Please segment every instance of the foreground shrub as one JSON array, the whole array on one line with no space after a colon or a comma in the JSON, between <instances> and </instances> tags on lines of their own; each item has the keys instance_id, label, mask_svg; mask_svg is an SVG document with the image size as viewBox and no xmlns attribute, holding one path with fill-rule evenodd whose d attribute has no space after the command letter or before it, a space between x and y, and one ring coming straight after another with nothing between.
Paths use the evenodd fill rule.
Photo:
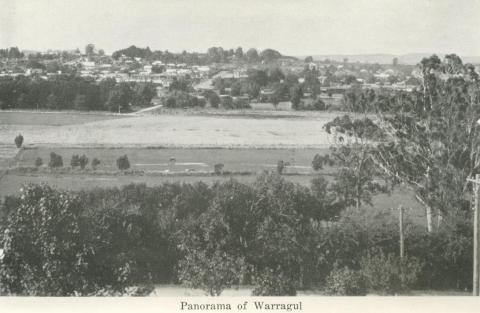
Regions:
<instances>
[{"instance_id":1,"label":"foreground shrub","mask_svg":"<svg viewBox=\"0 0 480 313\"><path fill-rule=\"evenodd\" d=\"M358 271L353 270L347 267L341 268L336 268L327 276L325 286L325 292L332 295L349 296L361 296L367 294L367 289L365 284L365 280L362 274Z\"/></svg>"},{"instance_id":2,"label":"foreground shrub","mask_svg":"<svg viewBox=\"0 0 480 313\"><path fill-rule=\"evenodd\" d=\"M22 146L24 139L24 137L20 134L16 136L14 142L15 140L16 147L19 148Z\"/></svg>"},{"instance_id":3,"label":"foreground shrub","mask_svg":"<svg viewBox=\"0 0 480 313\"><path fill-rule=\"evenodd\" d=\"M188 287L195 288L199 288L206 291L210 296L219 296L225 288L229 288L234 284L238 284L242 275L245 271L245 263L243 258L237 258L226 254L217 250L211 255L207 256L206 251L194 250L190 250L187 254L184 259L179 262L179 269L178 278L181 283Z\"/></svg>"},{"instance_id":4,"label":"foreground shrub","mask_svg":"<svg viewBox=\"0 0 480 313\"><path fill-rule=\"evenodd\" d=\"M98 292L117 293L122 293L129 284L130 263L123 253L112 253L103 229L96 229L84 218L81 203L77 197L69 193L56 191L47 186L41 185L29 185L23 190L16 209L11 212L4 227L4 235L0 243L4 249L4 256L0 265L0 288L3 293L15 295L52 296L91 295Z\"/></svg>"},{"instance_id":5,"label":"foreground shrub","mask_svg":"<svg viewBox=\"0 0 480 313\"><path fill-rule=\"evenodd\" d=\"M296 285L293 279L284 273L280 270L274 270L270 268L266 268L256 275L254 279L255 288L253 289L252 294L254 296L296 296Z\"/></svg>"},{"instance_id":6,"label":"foreground shrub","mask_svg":"<svg viewBox=\"0 0 480 313\"><path fill-rule=\"evenodd\" d=\"M407 255L417 257L425 266L425 270L420 274L419 279L415 287L419 289L455 290L471 290L472 286L473 264L472 252L473 248L473 229L470 218L459 217L454 219L444 219L441 226L438 230L429 233L424 229L417 229L407 232L405 238L405 246Z\"/></svg>"},{"instance_id":7,"label":"foreground shrub","mask_svg":"<svg viewBox=\"0 0 480 313\"><path fill-rule=\"evenodd\" d=\"M55 168L62 167L63 165L63 160L61 156L53 152L51 152L50 155L49 167L51 168Z\"/></svg>"},{"instance_id":8,"label":"foreground shrub","mask_svg":"<svg viewBox=\"0 0 480 313\"><path fill-rule=\"evenodd\" d=\"M407 291L415 284L422 269L422 264L415 258L404 257L403 260L391 253L386 255L380 249L375 249L362 258L360 262L361 272L365 279L368 289L373 292L383 294L396 294Z\"/></svg>"},{"instance_id":9,"label":"foreground shrub","mask_svg":"<svg viewBox=\"0 0 480 313\"><path fill-rule=\"evenodd\" d=\"M130 168L130 163L127 155L122 155L124 156L119 157L116 162L118 169L122 170L126 170Z\"/></svg>"}]
</instances>

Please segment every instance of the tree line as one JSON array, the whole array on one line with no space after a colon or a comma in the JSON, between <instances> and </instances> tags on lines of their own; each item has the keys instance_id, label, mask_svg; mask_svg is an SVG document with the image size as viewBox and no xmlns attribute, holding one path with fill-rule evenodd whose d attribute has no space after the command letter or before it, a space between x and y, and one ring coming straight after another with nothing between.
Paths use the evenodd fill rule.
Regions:
<instances>
[{"instance_id":1,"label":"tree line","mask_svg":"<svg viewBox=\"0 0 480 313\"><path fill-rule=\"evenodd\" d=\"M24 57L24 53L21 52L18 47L12 47L10 48L0 49L0 58L8 58L17 59L22 58Z\"/></svg>"},{"instance_id":2,"label":"tree line","mask_svg":"<svg viewBox=\"0 0 480 313\"><path fill-rule=\"evenodd\" d=\"M274 62L283 57L281 53L272 49L266 49L259 52L256 48L251 48L244 52L242 46L235 49L225 49L221 47L212 47L208 49L206 53L202 53L182 51L181 53L173 53L167 50L164 51L160 50L152 51L149 47L141 48L134 45L127 48L118 50L112 53L112 58L119 59L122 55L131 58L139 58L146 59L150 61L161 61L164 63L182 63L200 65L205 65L215 63L230 63L232 60L250 63L255 63L264 62L269 63ZM289 59L293 57L285 57Z\"/></svg>"},{"instance_id":3,"label":"tree line","mask_svg":"<svg viewBox=\"0 0 480 313\"><path fill-rule=\"evenodd\" d=\"M37 109L62 110L76 110L91 111L101 110L117 112L127 112L131 110L131 105L138 106L149 106L151 100L156 94L156 90L152 83L136 83L118 82L114 79L105 79L99 82L89 78L84 78L72 75L55 75L45 80L40 78L22 76L12 77L0 77L0 109Z\"/></svg>"}]
</instances>

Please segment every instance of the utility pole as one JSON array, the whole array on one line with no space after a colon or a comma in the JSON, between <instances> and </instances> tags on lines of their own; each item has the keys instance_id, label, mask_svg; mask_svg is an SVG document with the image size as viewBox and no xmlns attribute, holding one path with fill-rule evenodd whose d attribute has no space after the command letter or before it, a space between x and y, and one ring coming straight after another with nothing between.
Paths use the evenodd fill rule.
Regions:
<instances>
[{"instance_id":1,"label":"utility pole","mask_svg":"<svg viewBox=\"0 0 480 313\"><path fill-rule=\"evenodd\" d=\"M398 209L399 211L399 224L400 242L400 258L403 259L404 257L404 227L403 223L404 221L403 217L404 213L404 209L402 205L400 205Z\"/></svg>"},{"instance_id":2,"label":"utility pole","mask_svg":"<svg viewBox=\"0 0 480 313\"><path fill-rule=\"evenodd\" d=\"M480 174L476 174L475 179L469 179L467 180L473 182L474 200L474 217L473 224L474 222L473 246L474 244L473 251L473 296L479 296L479 273L480 255L478 246L480 241L479 234L479 211L480 201L479 196L480 196L479 192L480 186Z\"/></svg>"}]
</instances>

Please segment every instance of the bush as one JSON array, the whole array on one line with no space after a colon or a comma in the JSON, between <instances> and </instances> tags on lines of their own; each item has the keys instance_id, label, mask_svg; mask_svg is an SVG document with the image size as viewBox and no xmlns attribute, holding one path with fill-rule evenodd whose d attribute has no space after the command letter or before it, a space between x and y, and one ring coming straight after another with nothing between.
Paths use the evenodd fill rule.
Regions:
<instances>
[{"instance_id":1,"label":"bush","mask_svg":"<svg viewBox=\"0 0 480 313\"><path fill-rule=\"evenodd\" d=\"M364 278L360 272L351 269L347 267L341 268L336 268L332 270L326 279L325 288L326 293L333 295L348 296L361 296L367 294L367 290Z\"/></svg>"},{"instance_id":2,"label":"bush","mask_svg":"<svg viewBox=\"0 0 480 313\"><path fill-rule=\"evenodd\" d=\"M95 158L94 158L91 163L91 166L93 170L96 170L97 166L102 162L99 159Z\"/></svg>"},{"instance_id":3,"label":"bush","mask_svg":"<svg viewBox=\"0 0 480 313\"><path fill-rule=\"evenodd\" d=\"M87 156L85 155L81 155L83 156L79 157L79 165L82 170L85 169L86 165L87 165L89 160Z\"/></svg>"},{"instance_id":4,"label":"bush","mask_svg":"<svg viewBox=\"0 0 480 313\"><path fill-rule=\"evenodd\" d=\"M90 217L81 198L71 192L58 192L45 185L28 185L23 190L15 209L10 212L1 243L4 249L4 256L0 265L0 293L23 296L119 295L126 292L129 286L140 285L136 275L137 265L142 260L138 257L145 248L137 238L145 228L144 224L135 223L138 218L131 218L125 213L120 212L114 216L104 211L97 211ZM142 283L148 280L141 276ZM158 246L151 249L158 250Z\"/></svg>"},{"instance_id":5,"label":"bush","mask_svg":"<svg viewBox=\"0 0 480 313\"><path fill-rule=\"evenodd\" d=\"M39 157L37 157L34 163L35 166L37 167L41 167L43 164L43 160Z\"/></svg>"},{"instance_id":6,"label":"bush","mask_svg":"<svg viewBox=\"0 0 480 313\"><path fill-rule=\"evenodd\" d=\"M322 111L327 109L327 107L325 103L320 99L318 97L318 100L317 98L313 104L313 108L316 110L320 110Z\"/></svg>"},{"instance_id":7,"label":"bush","mask_svg":"<svg viewBox=\"0 0 480 313\"><path fill-rule=\"evenodd\" d=\"M50 155L49 167L51 168L55 168L62 167L63 165L63 160L61 156L53 152L51 152Z\"/></svg>"},{"instance_id":8,"label":"bush","mask_svg":"<svg viewBox=\"0 0 480 313\"><path fill-rule=\"evenodd\" d=\"M279 160L277 163L277 172L280 176L282 174L287 166L291 164L288 162L284 162L283 160Z\"/></svg>"},{"instance_id":9,"label":"bush","mask_svg":"<svg viewBox=\"0 0 480 313\"><path fill-rule=\"evenodd\" d=\"M224 167L224 164L220 163L214 165L214 170L215 174L219 175L222 174L222 171Z\"/></svg>"},{"instance_id":10,"label":"bush","mask_svg":"<svg viewBox=\"0 0 480 313\"><path fill-rule=\"evenodd\" d=\"M16 147L19 148L22 146L24 139L24 137L20 134L16 136L14 142L15 140Z\"/></svg>"},{"instance_id":11,"label":"bush","mask_svg":"<svg viewBox=\"0 0 480 313\"><path fill-rule=\"evenodd\" d=\"M312 168L316 171L323 169L323 166L325 162L325 157L319 154L316 154L312 162Z\"/></svg>"},{"instance_id":12,"label":"bush","mask_svg":"<svg viewBox=\"0 0 480 313\"><path fill-rule=\"evenodd\" d=\"M122 170L126 170L130 168L130 163L127 155L122 155L124 156L119 157L116 162L118 169Z\"/></svg>"},{"instance_id":13,"label":"bush","mask_svg":"<svg viewBox=\"0 0 480 313\"><path fill-rule=\"evenodd\" d=\"M296 296L296 287L293 279L279 270L274 270L270 268L266 268L259 273L254 279L255 288L253 289L252 294L254 296Z\"/></svg>"},{"instance_id":14,"label":"bush","mask_svg":"<svg viewBox=\"0 0 480 313\"><path fill-rule=\"evenodd\" d=\"M80 165L80 163L79 156L75 154L73 154L71 159L71 163L70 163L72 168L74 168Z\"/></svg>"},{"instance_id":15,"label":"bush","mask_svg":"<svg viewBox=\"0 0 480 313\"><path fill-rule=\"evenodd\" d=\"M200 288L204 290L211 296L219 296L225 288L228 288L235 284L239 283L241 277L245 270L245 263L243 259L230 256L220 251L215 251L214 255L207 256L205 252L189 249L184 259L179 262L179 279L185 286L195 288Z\"/></svg>"},{"instance_id":16,"label":"bush","mask_svg":"<svg viewBox=\"0 0 480 313\"><path fill-rule=\"evenodd\" d=\"M422 264L415 258L404 257L403 260L391 253L386 255L381 249L376 249L371 251L364 257L360 260L360 270L365 279L368 289L373 292L384 294L389 294L393 295L401 292L408 291L415 284L422 269Z\"/></svg>"},{"instance_id":17,"label":"bush","mask_svg":"<svg viewBox=\"0 0 480 313\"><path fill-rule=\"evenodd\" d=\"M440 228L436 231L430 233L422 228L408 230L405 237L405 247L407 255L416 257L425 264L428 264L428 270L423 270L415 287L419 289L471 290L472 286L472 280L473 258L471 257L473 246L473 231L470 218L462 218L452 221L444 219Z\"/></svg>"}]
</instances>

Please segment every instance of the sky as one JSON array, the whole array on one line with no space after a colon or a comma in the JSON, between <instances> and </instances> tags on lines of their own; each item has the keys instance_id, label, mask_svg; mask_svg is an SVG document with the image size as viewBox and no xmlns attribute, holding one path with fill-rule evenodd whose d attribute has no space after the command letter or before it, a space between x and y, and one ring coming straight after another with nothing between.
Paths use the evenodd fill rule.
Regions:
<instances>
[{"instance_id":1,"label":"sky","mask_svg":"<svg viewBox=\"0 0 480 313\"><path fill-rule=\"evenodd\" d=\"M361 54L384 53L398 54L417 53L456 53L462 56L480 55L480 0L132 0L0 0L0 48L17 46L21 49L43 50L52 49L83 49L89 42L109 53L133 44L140 47L149 46L152 50L187 51L205 52L211 46L221 46L225 48L271 48L279 50L283 54L296 56L330 54Z\"/></svg>"}]
</instances>

